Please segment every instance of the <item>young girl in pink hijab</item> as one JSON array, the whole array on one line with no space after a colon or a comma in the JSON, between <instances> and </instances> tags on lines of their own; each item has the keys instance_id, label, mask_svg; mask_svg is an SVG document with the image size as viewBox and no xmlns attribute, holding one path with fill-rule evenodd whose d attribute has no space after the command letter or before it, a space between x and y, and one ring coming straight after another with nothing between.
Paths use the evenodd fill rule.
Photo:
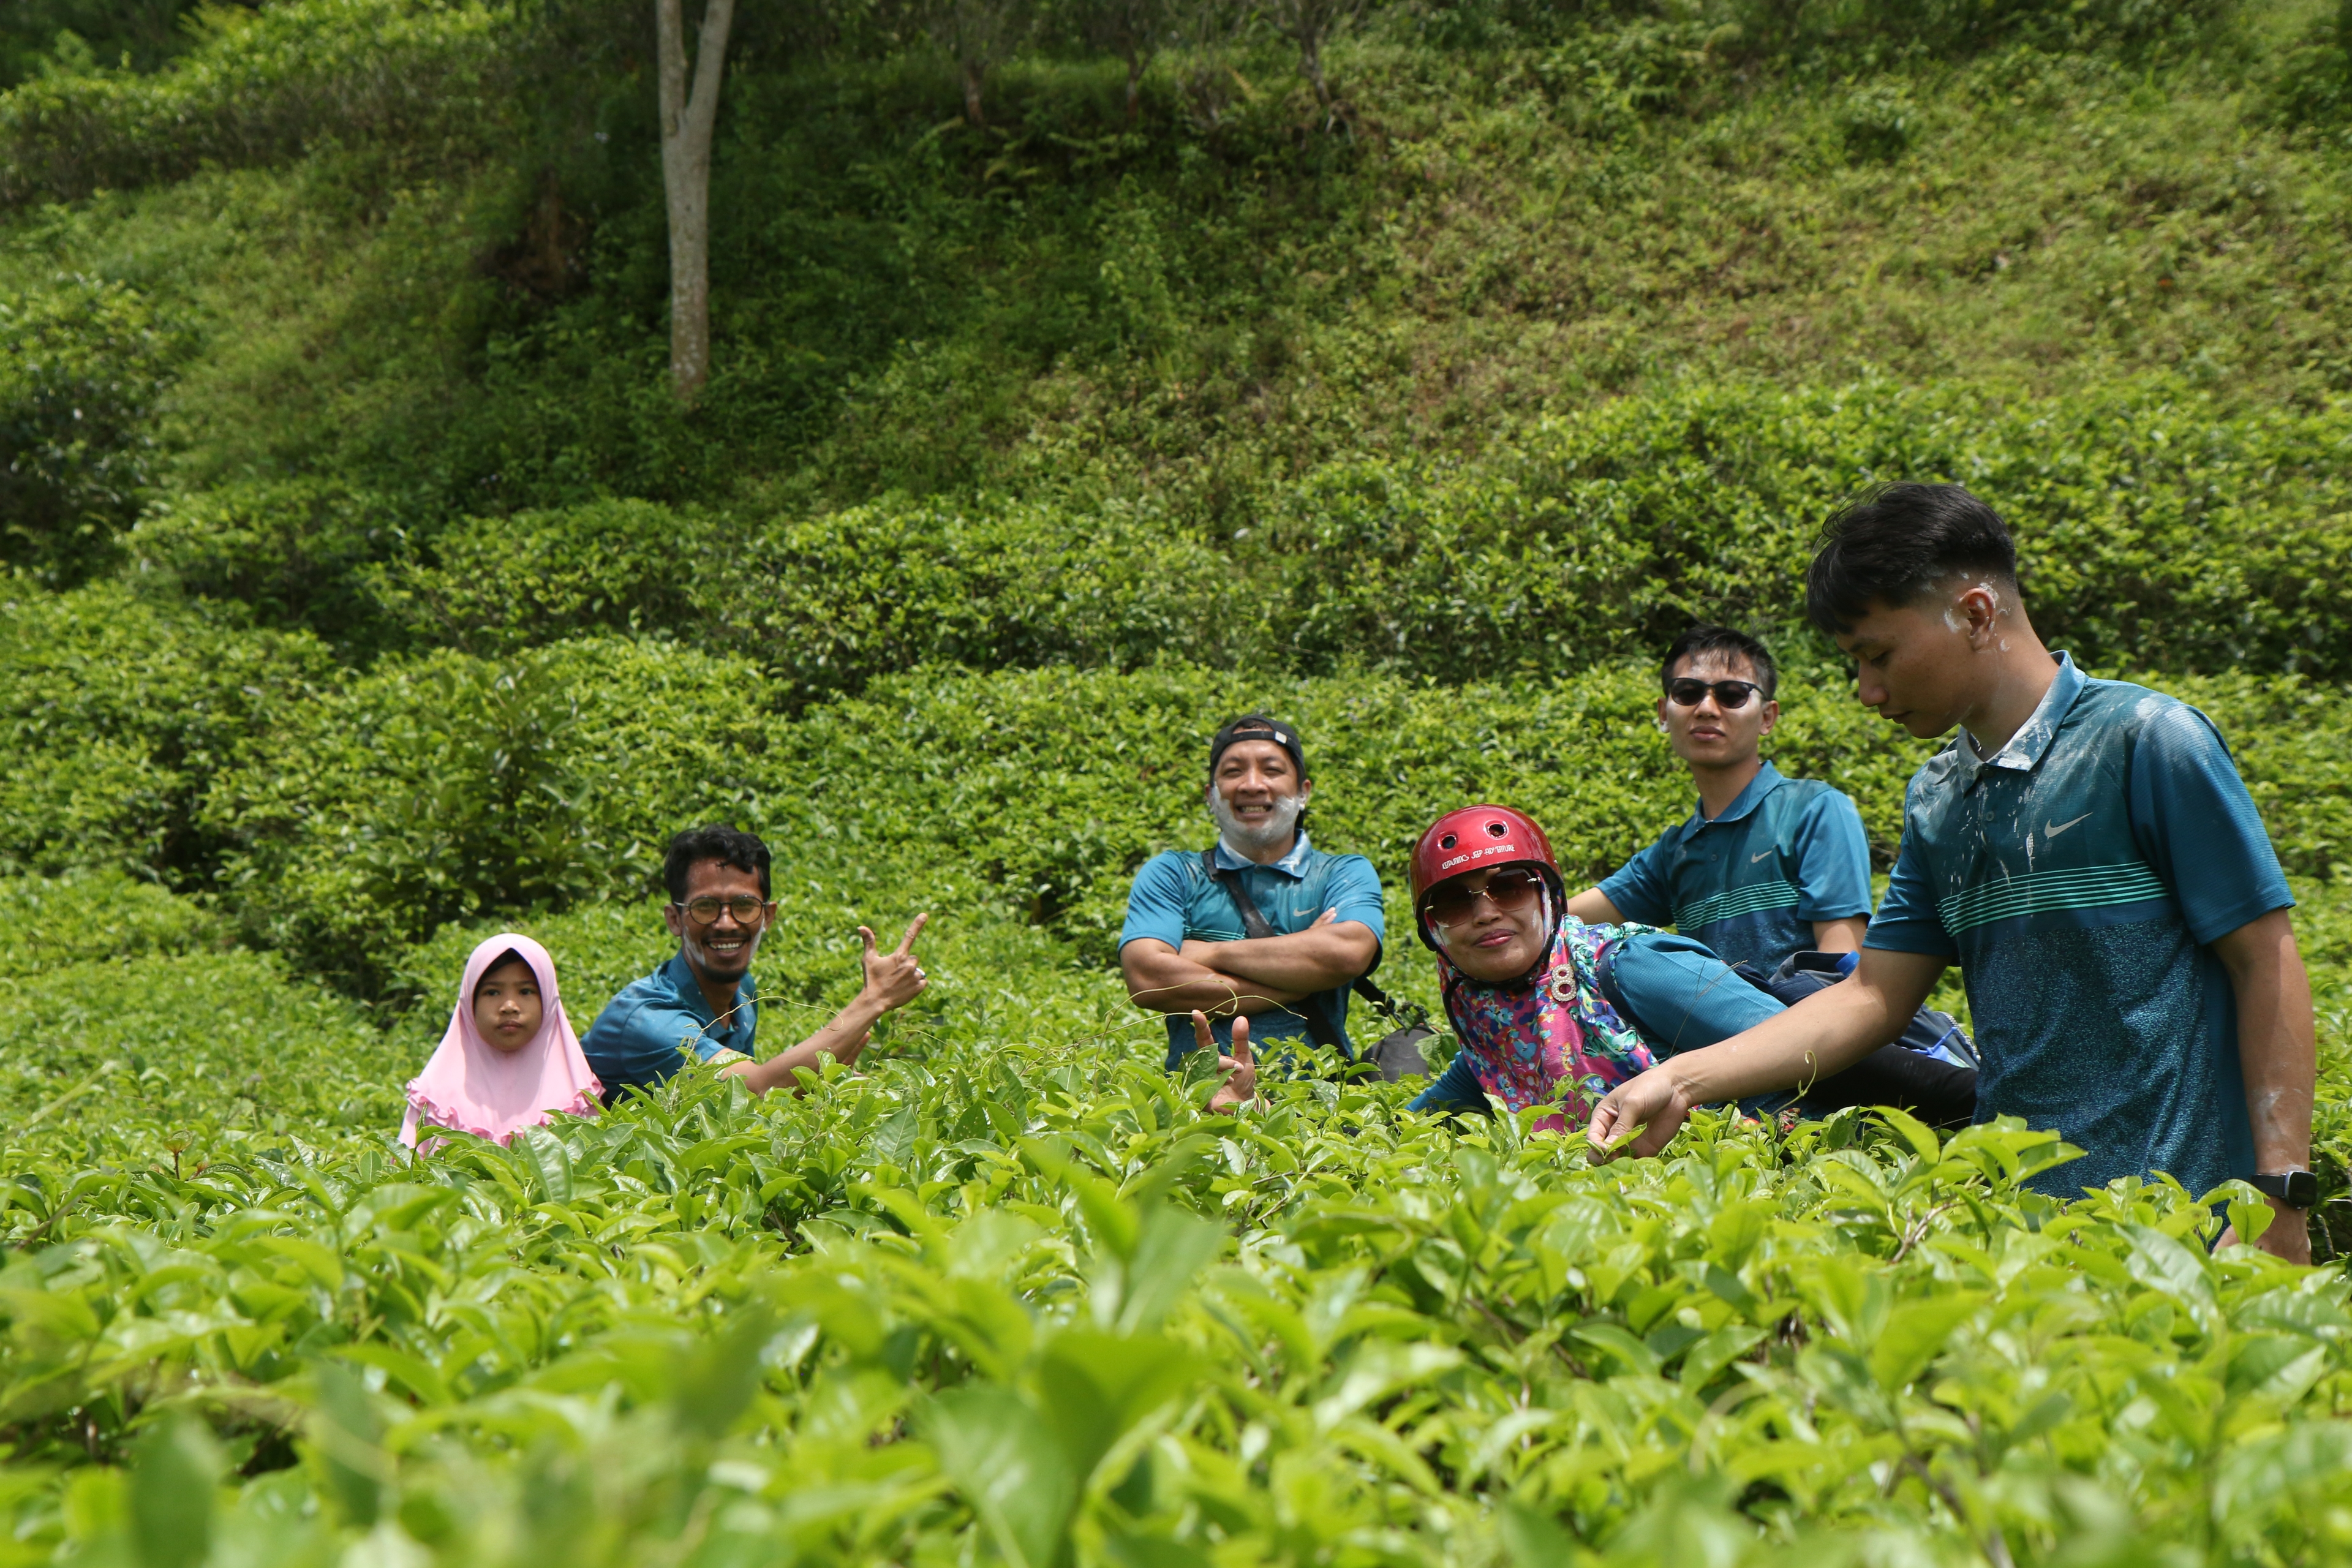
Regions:
<instances>
[{"instance_id":1,"label":"young girl in pink hijab","mask_svg":"<svg viewBox=\"0 0 2352 1568\"><path fill-rule=\"evenodd\" d=\"M551 1111L583 1116L597 1112L602 1085L588 1065L560 1000L552 960L541 943L517 933L502 933L479 943L467 961L448 1028L422 1073L405 1086L409 1105L400 1139L412 1147L433 1127L460 1131L504 1143L520 1128L545 1123Z\"/></svg>"}]
</instances>

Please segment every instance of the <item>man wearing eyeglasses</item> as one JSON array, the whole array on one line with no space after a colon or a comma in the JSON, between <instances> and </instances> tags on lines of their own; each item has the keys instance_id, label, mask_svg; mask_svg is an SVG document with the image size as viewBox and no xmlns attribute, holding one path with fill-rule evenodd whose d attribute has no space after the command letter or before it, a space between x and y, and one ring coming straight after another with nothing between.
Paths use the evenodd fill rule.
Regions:
<instances>
[{"instance_id":1,"label":"man wearing eyeglasses","mask_svg":"<svg viewBox=\"0 0 2352 1568\"><path fill-rule=\"evenodd\" d=\"M1850 797L1822 782L1787 779L1760 756L1761 742L1777 725L1776 669L1770 654L1758 639L1729 628L1702 623L1676 637L1664 658L1657 721L1698 785L1697 809L1606 880L1570 900L1568 912L1589 924L1630 921L1674 928L1701 942L1728 963L1745 963L1768 976L1800 951L1844 953L1858 952L1871 909L1868 846L1859 814Z\"/></svg>"},{"instance_id":2,"label":"man wearing eyeglasses","mask_svg":"<svg viewBox=\"0 0 2352 1568\"><path fill-rule=\"evenodd\" d=\"M650 974L624 988L600 1013L581 1045L610 1102L629 1087L656 1088L691 1059L719 1066L723 1074L741 1078L755 1094L796 1083L795 1072L829 1054L846 1065L857 1059L877 1020L924 991L928 978L910 949L929 917L919 915L896 951L882 952L872 931L861 925L865 984L856 998L814 1036L762 1062L756 1056L757 993L750 969L761 936L774 920L769 849L757 837L724 825L681 831L670 843L665 860L666 922L680 951Z\"/></svg>"}]
</instances>

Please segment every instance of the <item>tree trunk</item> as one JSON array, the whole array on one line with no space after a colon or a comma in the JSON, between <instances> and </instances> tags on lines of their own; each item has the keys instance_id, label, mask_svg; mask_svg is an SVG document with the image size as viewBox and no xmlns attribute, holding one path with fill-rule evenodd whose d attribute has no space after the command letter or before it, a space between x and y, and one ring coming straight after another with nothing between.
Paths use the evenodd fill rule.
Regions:
<instances>
[{"instance_id":1,"label":"tree trunk","mask_svg":"<svg viewBox=\"0 0 2352 1568\"><path fill-rule=\"evenodd\" d=\"M734 0L709 0L699 34L689 92L682 0L656 0L659 115L670 248L671 290L671 367L674 393L682 405L692 406L703 390L709 374L709 185L717 104Z\"/></svg>"},{"instance_id":2,"label":"tree trunk","mask_svg":"<svg viewBox=\"0 0 2352 1568\"><path fill-rule=\"evenodd\" d=\"M1137 122L1139 114L1140 82L1146 58L1140 49L1129 51L1127 58L1128 75L1125 107L1125 120L1127 127L1131 131Z\"/></svg>"},{"instance_id":3,"label":"tree trunk","mask_svg":"<svg viewBox=\"0 0 2352 1568\"><path fill-rule=\"evenodd\" d=\"M986 123L982 105L982 89L985 66L981 60L967 57L959 60L964 100L965 116L969 124L975 129L985 129Z\"/></svg>"},{"instance_id":4,"label":"tree trunk","mask_svg":"<svg viewBox=\"0 0 2352 1568\"><path fill-rule=\"evenodd\" d=\"M1333 107L1333 102L1320 58L1320 31L1303 26L1298 35L1303 69L1319 104L1326 115L1326 129L1329 126Z\"/></svg>"}]
</instances>

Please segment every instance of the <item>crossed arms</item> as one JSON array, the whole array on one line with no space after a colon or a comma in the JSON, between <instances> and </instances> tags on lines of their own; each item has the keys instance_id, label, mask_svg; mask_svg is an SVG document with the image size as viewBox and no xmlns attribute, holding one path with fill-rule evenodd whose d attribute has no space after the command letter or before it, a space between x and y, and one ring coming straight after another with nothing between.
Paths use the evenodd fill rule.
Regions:
<instances>
[{"instance_id":1,"label":"crossed arms","mask_svg":"<svg viewBox=\"0 0 2352 1568\"><path fill-rule=\"evenodd\" d=\"M1179 948L1160 939L1139 936L1120 948L1121 968L1130 999L1139 1007L1158 1014L1183 1014L1197 1010L1217 1018L1284 1011L1311 994L1347 984L1373 968L1381 945L1369 926L1360 921L1339 920L1336 908L1328 909L1307 930L1287 935L1223 942L1186 939Z\"/></svg>"}]
</instances>

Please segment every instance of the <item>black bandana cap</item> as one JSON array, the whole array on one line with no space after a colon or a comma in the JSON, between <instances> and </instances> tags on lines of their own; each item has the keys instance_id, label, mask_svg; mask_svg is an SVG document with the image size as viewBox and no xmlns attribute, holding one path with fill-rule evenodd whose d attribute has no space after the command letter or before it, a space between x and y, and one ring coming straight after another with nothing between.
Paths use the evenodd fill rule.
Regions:
<instances>
[{"instance_id":1,"label":"black bandana cap","mask_svg":"<svg viewBox=\"0 0 2352 1568\"><path fill-rule=\"evenodd\" d=\"M1294 728L1260 714L1249 714L1230 721L1213 739L1208 766L1209 775L1213 778L1223 755L1232 745L1242 741L1268 741L1282 747L1289 756L1302 784L1310 778L1304 761L1302 742Z\"/></svg>"}]
</instances>

